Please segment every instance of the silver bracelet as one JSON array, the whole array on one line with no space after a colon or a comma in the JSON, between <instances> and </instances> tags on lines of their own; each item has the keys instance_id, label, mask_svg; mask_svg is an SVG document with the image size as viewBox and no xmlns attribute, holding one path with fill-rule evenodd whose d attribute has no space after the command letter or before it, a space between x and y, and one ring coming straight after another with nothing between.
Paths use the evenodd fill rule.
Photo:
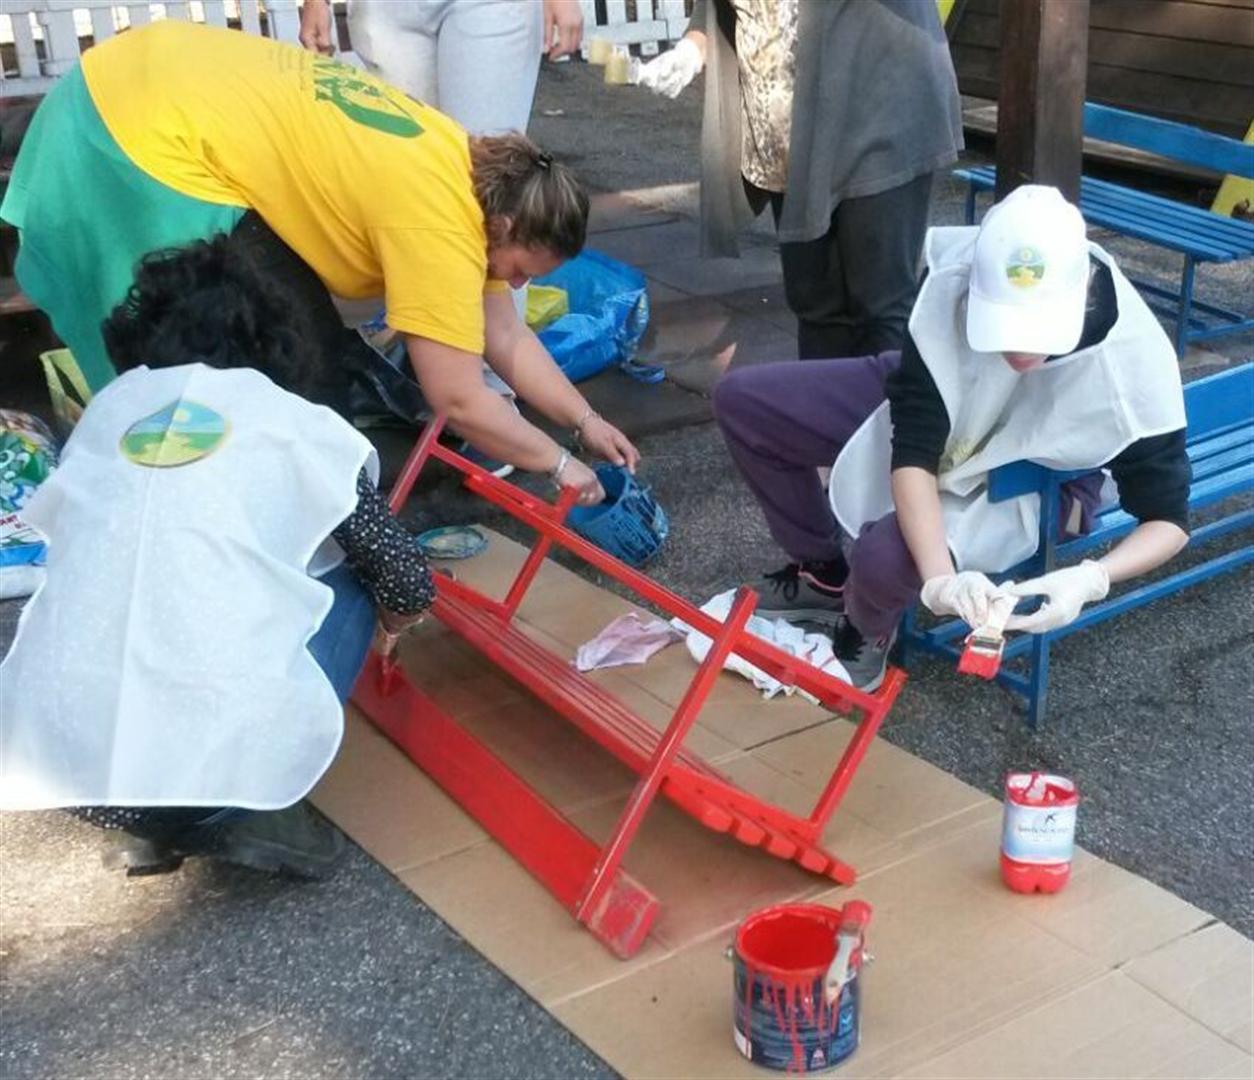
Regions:
<instances>
[{"instance_id":1,"label":"silver bracelet","mask_svg":"<svg viewBox=\"0 0 1254 1080\"><path fill-rule=\"evenodd\" d=\"M594 418L599 418L599 414L590 405L586 410L573 427L573 433L577 438L581 437L583 428L588 421Z\"/></svg>"},{"instance_id":2,"label":"silver bracelet","mask_svg":"<svg viewBox=\"0 0 1254 1080\"><path fill-rule=\"evenodd\" d=\"M561 486L561 476L564 470L571 460L571 455L568 450L562 449L559 457L555 466L549 471L548 475L555 485Z\"/></svg>"}]
</instances>

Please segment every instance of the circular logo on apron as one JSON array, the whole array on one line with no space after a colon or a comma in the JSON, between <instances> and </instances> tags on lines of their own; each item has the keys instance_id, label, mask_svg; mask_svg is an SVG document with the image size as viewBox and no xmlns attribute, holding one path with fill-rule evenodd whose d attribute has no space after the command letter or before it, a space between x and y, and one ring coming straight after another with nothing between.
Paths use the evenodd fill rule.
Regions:
<instances>
[{"instance_id":1,"label":"circular logo on apron","mask_svg":"<svg viewBox=\"0 0 1254 1080\"><path fill-rule=\"evenodd\" d=\"M1006 275L1011 284L1020 288L1030 288L1039 284L1045 274L1045 261L1040 252L1031 246L1024 246L1014 251L1006 263Z\"/></svg>"},{"instance_id":2,"label":"circular logo on apron","mask_svg":"<svg viewBox=\"0 0 1254 1080\"><path fill-rule=\"evenodd\" d=\"M136 422L129 427L120 440L120 450L127 459L141 466L160 468L182 466L202 459L217 449L226 438L228 427L226 419L212 409L193 401L179 400Z\"/></svg>"}]
</instances>

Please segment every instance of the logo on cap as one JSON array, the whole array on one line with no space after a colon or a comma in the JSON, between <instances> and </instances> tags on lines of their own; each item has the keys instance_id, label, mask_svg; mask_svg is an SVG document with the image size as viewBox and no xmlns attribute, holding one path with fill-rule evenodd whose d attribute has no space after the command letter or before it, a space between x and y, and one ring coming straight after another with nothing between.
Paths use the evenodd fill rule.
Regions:
<instances>
[{"instance_id":1,"label":"logo on cap","mask_svg":"<svg viewBox=\"0 0 1254 1080\"><path fill-rule=\"evenodd\" d=\"M1024 246L1014 250L1006 264L1006 276L1011 284L1020 288L1031 288L1039 284L1045 275L1045 259L1038 250L1030 246Z\"/></svg>"}]
</instances>

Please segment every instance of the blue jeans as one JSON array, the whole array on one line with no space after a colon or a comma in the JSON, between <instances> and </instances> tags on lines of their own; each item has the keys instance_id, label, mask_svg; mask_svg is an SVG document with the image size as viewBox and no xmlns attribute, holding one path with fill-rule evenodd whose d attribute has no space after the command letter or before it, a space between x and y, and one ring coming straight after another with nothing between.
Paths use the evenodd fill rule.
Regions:
<instances>
[{"instance_id":1,"label":"blue jeans","mask_svg":"<svg viewBox=\"0 0 1254 1080\"><path fill-rule=\"evenodd\" d=\"M334 591L334 603L322 625L309 643L308 649L333 686L341 702L346 701L361 670L373 635L375 616L373 602L348 565L344 563L320 579Z\"/></svg>"}]
</instances>

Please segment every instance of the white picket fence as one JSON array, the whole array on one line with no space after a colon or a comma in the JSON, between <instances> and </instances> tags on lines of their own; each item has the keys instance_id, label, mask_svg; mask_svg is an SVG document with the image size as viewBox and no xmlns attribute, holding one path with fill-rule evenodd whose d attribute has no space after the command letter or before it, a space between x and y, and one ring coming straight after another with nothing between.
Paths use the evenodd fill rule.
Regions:
<instances>
[{"instance_id":1,"label":"white picket fence","mask_svg":"<svg viewBox=\"0 0 1254 1080\"><path fill-rule=\"evenodd\" d=\"M298 36L300 0L169 0L163 3L117 3L112 0L0 0L0 44L12 44L15 58L0 67L0 96L42 93L80 58L80 38L90 35L97 43L130 26L138 26L162 18L182 19L222 26L235 21L247 32L261 34L263 12L269 36L295 42ZM657 53L659 43L677 40L687 25L684 0L635 0L633 21L628 21L628 0L605 0L606 18L597 21L595 0L579 0L585 16L584 42L595 35L616 44L637 45L645 56ZM391 0L395 2L422 2L418 0Z\"/></svg>"},{"instance_id":2,"label":"white picket fence","mask_svg":"<svg viewBox=\"0 0 1254 1080\"><path fill-rule=\"evenodd\" d=\"M605 0L606 18L598 23L595 0L579 0L584 16L584 50L586 56L587 40L594 36L604 38L615 44L638 45L643 55L656 55L660 43L677 40L685 32L688 20L684 0L636 0L633 21L628 21L628 0Z\"/></svg>"}]
</instances>

